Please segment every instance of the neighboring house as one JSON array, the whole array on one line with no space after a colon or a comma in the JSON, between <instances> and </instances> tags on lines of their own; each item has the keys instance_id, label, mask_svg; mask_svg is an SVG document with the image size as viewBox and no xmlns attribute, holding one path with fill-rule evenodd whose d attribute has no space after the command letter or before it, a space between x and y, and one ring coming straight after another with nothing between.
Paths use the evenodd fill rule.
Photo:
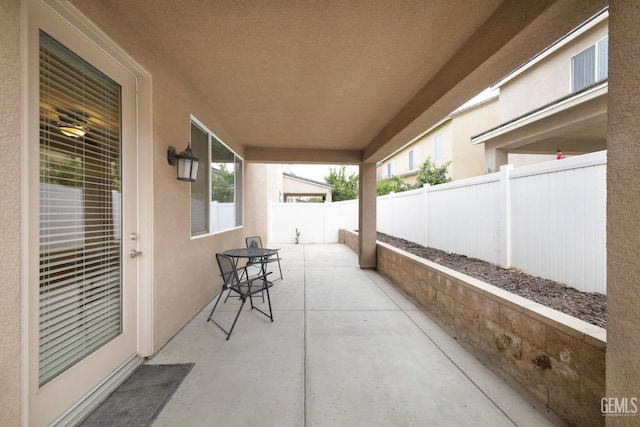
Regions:
<instances>
[{"instance_id":1,"label":"neighboring house","mask_svg":"<svg viewBox=\"0 0 640 427\"><path fill-rule=\"evenodd\" d=\"M401 149L385 159L377 165L377 180L383 180L395 176L401 177L407 184L415 184L417 176L421 166L428 157L438 166L451 162L449 168L450 176L455 180L485 174L483 149L470 145L471 136L498 124L498 91L490 91L482 94L460 107Z\"/></svg>"},{"instance_id":2,"label":"neighboring house","mask_svg":"<svg viewBox=\"0 0 640 427\"><path fill-rule=\"evenodd\" d=\"M500 90L499 111L499 125L488 129L474 136L471 141L474 147L484 145L486 167L496 171L501 165L510 164L517 166L555 159L558 148L566 155L577 155L606 149L608 81L608 23L609 11L605 10L496 83L493 87Z\"/></svg>"},{"instance_id":3,"label":"neighboring house","mask_svg":"<svg viewBox=\"0 0 640 427\"><path fill-rule=\"evenodd\" d=\"M377 180L400 176L406 183L414 184L421 164L429 156L439 166L451 160L450 176L455 180L499 170L501 165L510 164L517 167L556 159L558 149L566 156L578 155L606 149L608 76L608 10L604 10L492 86L493 93L500 94L480 102L465 104L404 147L377 165Z\"/></svg>"},{"instance_id":4,"label":"neighboring house","mask_svg":"<svg viewBox=\"0 0 640 427\"><path fill-rule=\"evenodd\" d=\"M331 202L332 192L331 194L332 185L297 176L293 174L282 172L283 186L283 202L308 202L314 199L320 199L324 202Z\"/></svg>"}]
</instances>

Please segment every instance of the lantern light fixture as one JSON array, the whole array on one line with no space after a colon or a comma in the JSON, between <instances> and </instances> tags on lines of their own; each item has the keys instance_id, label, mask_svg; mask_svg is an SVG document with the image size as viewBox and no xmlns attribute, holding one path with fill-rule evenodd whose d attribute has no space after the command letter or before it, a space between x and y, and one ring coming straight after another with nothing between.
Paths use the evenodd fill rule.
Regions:
<instances>
[{"instance_id":1,"label":"lantern light fixture","mask_svg":"<svg viewBox=\"0 0 640 427\"><path fill-rule=\"evenodd\" d=\"M187 147L183 152L176 154L176 149L172 146L169 147L167 151L167 159L169 164L173 166L177 165L177 179L181 181L195 182L197 177L198 164L199 158L192 153L190 145L189 143Z\"/></svg>"}]
</instances>

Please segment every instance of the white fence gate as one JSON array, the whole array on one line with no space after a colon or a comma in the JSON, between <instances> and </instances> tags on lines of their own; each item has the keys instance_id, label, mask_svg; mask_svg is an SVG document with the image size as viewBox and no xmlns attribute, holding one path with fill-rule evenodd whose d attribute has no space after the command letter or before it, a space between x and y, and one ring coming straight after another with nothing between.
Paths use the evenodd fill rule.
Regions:
<instances>
[{"instance_id":1,"label":"white fence gate","mask_svg":"<svg viewBox=\"0 0 640 427\"><path fill-rule=\"evenodd\" d=\"M560 282L583 291L606 293L606 151L514 169L508 165L496 173L421 189L377 197L377 231L435 248L477 258L507 267L516 267L527 273ZM295 242L295 228L300 231L300 243L329 243L338 241L338 228L358 229L358 205L357 201L317 204L271 204L269 210L269 242Z\"/></svg>"}]
</instances>

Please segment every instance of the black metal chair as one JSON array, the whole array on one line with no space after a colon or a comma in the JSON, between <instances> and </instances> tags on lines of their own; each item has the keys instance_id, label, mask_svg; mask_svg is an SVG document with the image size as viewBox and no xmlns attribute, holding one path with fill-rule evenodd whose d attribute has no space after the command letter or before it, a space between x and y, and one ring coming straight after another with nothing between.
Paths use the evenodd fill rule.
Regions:
<instances>
[{"instance_id":1,"label":"black metal chair","mask_svg":"<svg viewBox=\"0 0 640 427\"><path fill-rule=\"evenodd\" d=\"M275 255L269 257L265 260L259 258L253 259L249 259L246 266L248 267L253 266L260 266L260 268L263 268L265 264L273 263L277 262L280 275L279 280L283 279L282 271L280 262L282 258L279 255L279 249L272 249L275 251ZM253 236L245 238L246 248L263 248L261 238L258 236Z\"/></svg>"},{"instance_id":2,"label":"black metal chair","mask_svg":"<svg viewBox=\"0 0 640 427\"><path fill-rule=\"evenodd\" d=\"M246 266L238 268L230 257L223 254L217 253L216 257L223 281L223 287L217 298L210 314L207 320L212 322L222 330L227 336L226 340L228 340L234 328L245 303L248 297L252 308L258 311L267 317L273 322L273 317L269 293L269 288L273 286L272 282L268 281L267 277L271 272L255 275L250 277L239 271L247 268ZM212 318L214 313L225 290L229 290L229 293L236 293L241 300L241 304L231 327L228 331ZM269 313L264 312L253 304L253 295L266 291L268 305L269 309Z\"/></svg>"}]
</instances>

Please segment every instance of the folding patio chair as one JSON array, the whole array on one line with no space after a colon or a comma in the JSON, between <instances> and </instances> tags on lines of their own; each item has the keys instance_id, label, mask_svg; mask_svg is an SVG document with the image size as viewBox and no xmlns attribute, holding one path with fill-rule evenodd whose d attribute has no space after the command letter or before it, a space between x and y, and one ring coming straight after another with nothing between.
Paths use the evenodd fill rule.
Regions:
<instances>
[{"instance_id":1,"label":"folding patio chair","mask_svg":"<svg viewBox=\"0 0 640 427\"><path fill-rule=\"evenodd\" d=\"M268 288L274 285L266 279L270 272L240 279L245 276L238 270L245 270L247 267L238 268L230 257L223 254L217 253L216 257L223 281L223 287L217 298L212 310L207 321L211 321L223 331L227 336L226 340L228 340L234 328L245 303L248 297L251 304L251 308L258 311L267 317L273 322L273 317ZM213 315L224 291L228 289L230 294L231 292L236 293L240 299L241 303L232 325L228 331L213 319ZM266 292L269 310L268 314L254 305L252 297L260 292Z\"/></svg>"},{"instance_id":2,"label":"folding patio chair","mask_svg":"<svg viewBox=\"0 0 640 427\"><path fill-rule=\"evenodd\" d=\"M279 280L282 280L283 278L280 262L282 258L280 258L279 253L279 249L272 249L275 251L275 255L267 258L266 261L258 258L254 259L249 259L246 267L260 265L261 269L264 265L262 264L267 263L265 264L277 262L279 270L280 275ZM245 239L247 249L248 248L263 248L261 238L258 236L252 236Z\"/></svg>"}]
</instances>

